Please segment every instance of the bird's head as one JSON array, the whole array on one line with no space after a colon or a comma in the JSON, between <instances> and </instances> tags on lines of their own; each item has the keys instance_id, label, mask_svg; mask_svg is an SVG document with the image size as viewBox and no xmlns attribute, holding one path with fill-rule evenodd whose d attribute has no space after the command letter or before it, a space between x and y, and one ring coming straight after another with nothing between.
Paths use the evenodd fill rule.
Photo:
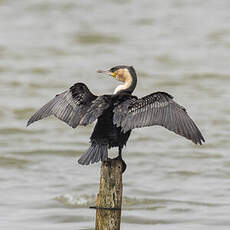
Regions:
<instances>
[{"instance_id":1,"label":"bird's head","mask_svg":"<svg viewBox=\"0 0 230 230\"><path fill-rule=\"evenodd\" d=\"M136 75L134 68L132 66L118 65L120 66L115 66L108 70L100 70L96 71L99 73L103 73L113 77L117 79L118 81L125 82L131 77L133 77L133 75L137 76Z\"/></svg>"},{"instance_id":2,"label":"bird's head","mask_svg":"<svg viewBox=\"0 0 230 230\"><path fill-rule=\"evenodd\" d=\"M108 70L100 70L96 71L99 73L103 73L113 77L117 80L125 83L125 84L116 89L115 92L116 93L121 90L124 91L124 90L132 93L136 86L137 78L135 70L132 66L118 65L120 66L115 66L111 68Z\"/></svg>"}]
</instances>

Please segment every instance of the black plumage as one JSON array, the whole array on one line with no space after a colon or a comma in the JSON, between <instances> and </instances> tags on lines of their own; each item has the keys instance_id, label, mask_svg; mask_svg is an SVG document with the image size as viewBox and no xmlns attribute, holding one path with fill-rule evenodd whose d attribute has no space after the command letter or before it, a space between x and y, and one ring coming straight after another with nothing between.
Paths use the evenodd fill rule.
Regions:
<instances>
[{"instance_id":1,"label":"black plumage","mask_svg":"<svg viewBox=\"0 0 230 230\"><path fill-rule=\"evenodd\" d=\"M92 123L97 120L94 130L90 138L91 142L91 146L85 154L81 156L78 162L84 165L108 159L108 149L112 147L119 147L119 153L118 159L122 160L124 172L126 165L121 156L122 150L128 139L131 133L132 129L156 125L162 126L192 141L196 144L201 144L205 141L201 133L196 125L186 112L185 108L181 106L174 101L172 96L164 92L157 92L138 99L137 97L132 95L137 83L137 77L134 68L130 66L116 66L107 71L97 71L100 73L105 73L112 76L125 84L117 87L114 94L109 95L97 96L91 93L87 86L83 83L76 83L68 90L58 95L47 103L30 118L27 125L52 115L63 121L73 128L75 128L79 125L85 126Z\"/></svg>"}]
</instances>

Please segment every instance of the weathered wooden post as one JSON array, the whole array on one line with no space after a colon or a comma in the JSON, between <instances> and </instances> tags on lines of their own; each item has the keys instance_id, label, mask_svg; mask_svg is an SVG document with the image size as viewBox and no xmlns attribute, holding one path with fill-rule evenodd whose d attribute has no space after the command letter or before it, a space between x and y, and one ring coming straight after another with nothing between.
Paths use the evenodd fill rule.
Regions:
<instances>
[{"instance_id":1,"label":"weathered wooden post","mask_svg":"<svg viewBox=\"0 0 230 230\"><path fill-rule=\"evenodd\" d=\"M101 168L100 188L97 196L96 207L90 207L92 208L96 208L96 230L120 230L121 209L123 184L122 186L122 162L118 160L113 159L113 160L103 162Z\"/></svg>"}]
</instances>

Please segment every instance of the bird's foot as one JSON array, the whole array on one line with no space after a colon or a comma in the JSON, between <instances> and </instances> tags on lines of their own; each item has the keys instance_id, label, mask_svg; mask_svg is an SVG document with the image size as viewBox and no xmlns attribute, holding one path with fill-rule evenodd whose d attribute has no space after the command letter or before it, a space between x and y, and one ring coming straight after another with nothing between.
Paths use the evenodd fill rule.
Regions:
<instances>
[{"instance_id":1,"label":"bird's foot","mask_svg":"<svg viewBox=\"0 0 230 230\"><path fill-rule=\"evenodd\" d=\"M127 167L127 166L123 159L119 156L118 157L111 159L113 158L108 158L108 156L105 160L104 158L104 162L110 163L112 160L118 160L122 162L122 173L124 173Z\"/></svg>"},{"instance_id":2,"label":"bird's foot","mask_svg":"<svg viewBox=\"0 0 230 230\"><path fill-rule=\"evenodd\" d=\"M125 162L120 155L118 157L114 158L114 160L118 160L122 162L122 173L124 173L127 167L126 163Z\"/></svg>"},{"instance_id":3,"label":"bird's foot","mask_svg":"<svg viewBox=\"0 0 230 230\"><path fill-rule=\"evenodd\" d=\"M114 159L108 157L106 158L102 161L109 162Z\"/></svg>"},{"instance_id":4,"label":"bird's foot","mask_svg":"<svg viewBox=\"0 0 230 230\"><path fill-rule=\"evenodd\" d=\"M104 159L103 162L105 162L110 165L111 165L111 161L114 159L108 157Z\"/></svg>"}]
</instances>

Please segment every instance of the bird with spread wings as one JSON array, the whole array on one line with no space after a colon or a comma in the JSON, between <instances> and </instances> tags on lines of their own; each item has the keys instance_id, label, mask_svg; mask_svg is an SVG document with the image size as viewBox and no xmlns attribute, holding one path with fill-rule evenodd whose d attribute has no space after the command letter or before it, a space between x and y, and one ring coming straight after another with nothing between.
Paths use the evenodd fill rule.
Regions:
<instances>
[{"instance_id":1,"label":"bird with spread wings","mask_svg":"<svg viewBox=\"0 0 230 230\"><path fill-rule=\"evenodd\" d=\"M205 140L197 126L187 113L186 109L174 101L173 97L167 93L163 92L155 92L141 98L132 95L137 83L137 76L135 70L132 66L116 66L107 71L97 71L100 73L104 73L113 77L125 84L120 85L115 89L114 94L97 96L92 93L84 83L76 83L66 91L57 95L34 114L29 120L27 125L52 115L63 121L73 128L76 128L78 125L85 126L90 124L97 120L94 130L90 138L91 145L86 153L79 158L78 163L85 165L100 161L108 160L108 149L112 147L118 147L119 151L117 159L121 160L123 164L123 172L126 168L126 164L122 158L122 149L126 143L133 129L138 128L157 125L162 126L173 132L190 140L196 144L202 144Z\"/></svg>"}]
</instances>

